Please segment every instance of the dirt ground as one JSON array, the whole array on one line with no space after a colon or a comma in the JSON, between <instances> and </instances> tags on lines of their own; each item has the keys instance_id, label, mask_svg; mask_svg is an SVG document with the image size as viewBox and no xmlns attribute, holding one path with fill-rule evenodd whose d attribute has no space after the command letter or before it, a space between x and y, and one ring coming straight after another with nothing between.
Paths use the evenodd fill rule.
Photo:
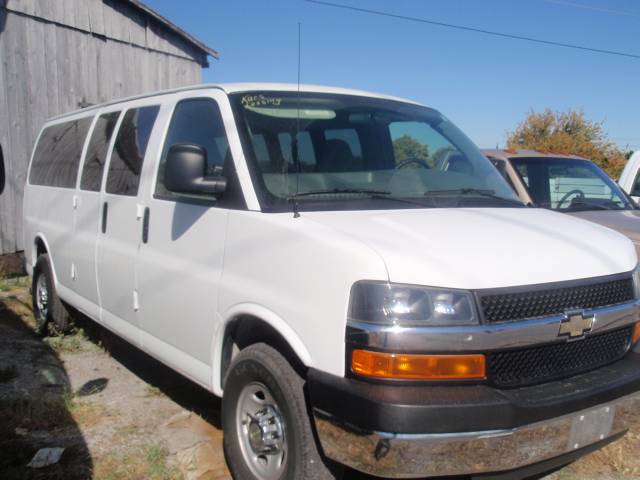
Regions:
<instances>
[{"instance_id":1,"label":"dirt ground","mask_svg":"<svg viewBox=\"0 0 640 480\"><path fill-rule=\"evenodd\" d=\"M199 387L90 321L80 320L76 334L43 339L34 333L27 278L14 276L0 280L0 480L32 479L165 480L219 480L231 478L225 465L219 416L220 401ZM604 480L640 478L640 414L625 438L549 476L547 480L599 479ZM37 451L45 447L63 447L65 451L57 464L39 469L26 466ZM350 473L347 478L364 480L363 476Z\"/></svg>"}]
</instances>

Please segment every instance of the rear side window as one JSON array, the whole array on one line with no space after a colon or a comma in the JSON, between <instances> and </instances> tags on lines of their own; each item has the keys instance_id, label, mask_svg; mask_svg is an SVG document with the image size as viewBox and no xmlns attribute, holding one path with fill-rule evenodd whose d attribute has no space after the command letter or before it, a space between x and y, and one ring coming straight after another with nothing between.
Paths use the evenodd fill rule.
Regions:
<instances>
[{"instance_id":1,"label":"rear side window","mask_svg":"<svg viewBox=\"0 0 640 480\"><path fill-rule=\"evenodd\" d=\"M40 185L67 188L75 188L79 164L85 139L93 118L85 118L50 126L44 129L36 147L30 173L29 182L34 185Z\"/></svg>"},{"instance_id":2,"label":"rear side window","mask_svg":"<svg viewBox=\"0 0 640 480\"><path fill-rule=\"evenodd\" d=\"M159 168L156 194L167 195L173 195L164 187L164 173L168 151L172 145L184 143L197 145L205 147L207 158L206 176L211 177L222 176L224 164L228 156L229 147L219 107L214 100L207 98L198 98L181 101L176 105L167 135Z\"/></svg>"},{"instance_id":3,"label":"rear side window","mask_svg":"<svg viewBox=\"0 0 640 480\"><path fill-rule=\"evenodd\" d=\"M111 112L100 116L96 122L94 129L92 133L85 158L80 187L82 190L95 191L100 191L103 172L109 146L120 112Z\"/></svg>"},{"instance_id":4,"label":"rear side window","mask_svg":"<svg viewBox=\"0 0 640 480\"><path fill-rule=\"evenodd\" d=\"M149 106L128 110L125 114L117 134L114 148L111 157L106 187L107 193L131 196L137 196L141 170L148 143L155 120L159 111L159 106Z\"/></svg>"}]
</instances>

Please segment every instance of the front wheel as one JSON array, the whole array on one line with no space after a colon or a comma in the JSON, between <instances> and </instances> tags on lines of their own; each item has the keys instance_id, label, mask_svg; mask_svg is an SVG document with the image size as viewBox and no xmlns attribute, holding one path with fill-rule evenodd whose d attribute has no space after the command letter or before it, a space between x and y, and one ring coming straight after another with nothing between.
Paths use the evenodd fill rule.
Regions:
<instances>
[{"instance_id":1,"label":"front wheel","mask_svg":"<svg viewBox=\"0 0 640 480\"><path fill-rule=\"evenodd\" d=\"M235 479L250 480L327 480L336 478L322 460L315 441L303 391L304 381L281 354L266 344L255 344L241 351L234 360L225 382L222 404L222 421L224 432L224 447L228 465Z\"/></svg>"},{"instance_id":2,"label":"front wheel","mask_svg":"<svg viewBox=\"0 0 640 480\"><path fill-rule=\"evenodd\" d=\"M52 324L54 330L60 333L66 333L70 331L72 327L72 320L67 310L58 296L54 284L52 270L48 255L44 254L39 256L34 267L32 287L33 312L36 322L36 331L40 334L46 334L48 326Z\"/></svg>"}]
</instances>

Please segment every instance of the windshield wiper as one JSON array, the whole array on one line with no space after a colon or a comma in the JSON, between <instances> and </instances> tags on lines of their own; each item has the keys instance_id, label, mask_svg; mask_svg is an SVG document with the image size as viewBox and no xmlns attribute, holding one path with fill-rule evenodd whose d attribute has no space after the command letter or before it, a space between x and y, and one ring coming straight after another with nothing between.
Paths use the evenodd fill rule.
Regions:
<instances>
[{"instance_id":1,"label":"windshield wiper","mask_svg":"<svg viewBox=\"0 0 640 480\"><path fill-rule=\"evenodd\" d=\"M290 198L296 198L306 196L322 195L343 194L361 194L374 196L385 195L391 195L391 192L379 190L369 189L345 188L336 188L332 189L309 191L300 192L290 195L289 199Z\"/></svg>"},{"instance_id":2,"label":"windshield wiper","mask_svg":"<svg viewBox=\"0 0 640 480\"><path fill-rule=\"evenodd\" d=\"M490 198L522 206L525 206L521 201L500 196L495 194L493 190L487 190L472 188L462 188L458 189L434 190L423 193L425 197L440 196L459 196L472 195Z\"/></svg>"},{"instance_id":3,"label":"windshield wiper","mask_svg":"<svg viewBox=\"0 0 640 480\"><path fill-rule=\"evenodd\" d=\"M332 189L311 191L300 192L292 195L287 199L295 201L296 198L304 196L322 195L341 194L358 194L367 195L369 199L380 200L388 200L424 207L429 207L418 199L414 199L399 197L392 195L392 192L382 190L350 188L336 188Z\"/></svg>"}]
</instances>

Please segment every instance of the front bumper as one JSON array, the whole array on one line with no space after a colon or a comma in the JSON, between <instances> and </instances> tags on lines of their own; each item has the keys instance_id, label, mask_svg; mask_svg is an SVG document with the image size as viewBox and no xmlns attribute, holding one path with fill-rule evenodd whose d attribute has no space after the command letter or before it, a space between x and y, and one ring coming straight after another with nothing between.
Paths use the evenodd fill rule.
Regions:
<instances>
[{"instance_id":1,"label":"front bumper","mask_svg":"<svg viewBox=\"0 0 640 480\"><path fill-rule=\"evenodd\" d=\"M565 380L511 390L497 390L485 385L467 386L394 386L369 384L355 380L335 377L313 370L309 372L308 386L320 443L326 456L355 469L377 476L395 478L476 474L515 470L574 452L622 434L626 431L630 416L637 413L640 406L640 355L632 353L615 364Z\"/></svg>"}]
</instances>

